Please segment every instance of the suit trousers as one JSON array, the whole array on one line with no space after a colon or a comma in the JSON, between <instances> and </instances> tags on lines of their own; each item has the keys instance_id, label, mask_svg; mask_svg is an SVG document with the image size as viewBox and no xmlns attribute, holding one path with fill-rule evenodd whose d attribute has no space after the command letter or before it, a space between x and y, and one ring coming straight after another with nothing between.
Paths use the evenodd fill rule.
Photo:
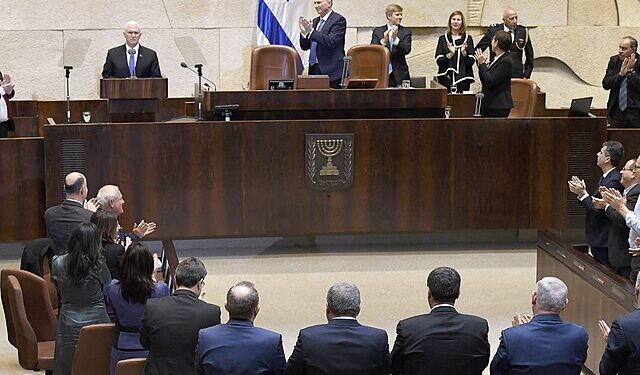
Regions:
<instances>
[{"instance_id":1,"label":"suit trousers","mask_svg":"<svg viewBox=\"0 0 640 375\"><path fill-rule=\"evenodd\" d=\"M7 138L8 136L8 126L7 122L3 122L1 123L0 124L0 138Z\"/></svg>"},{"instance_id":2,"label":"suit trousers","mask_svg":"<svg viewBox=\"0 0 640 375\"><path fill-rule=\"evenodd\" d=\"M617 106L617 101L616 106L612 109L611 116L611 128L640 128L640 108L636 107L631 108L627 108L625 111L621 111Z\"/></svg>"},{"instance_id":3,"label":"suit trousers","mask_svg":"<svg viewBox=\"0 0 640 375\"><path fill-rule=\"evenodd\" d=\"M594 246L590 247L593 258L601 264L610 265L610 262L608 258L608 248L606 247L595 247Z\"/></svg>"},{"instance_id":4,"label":"suit trousers","mask_svg":"<svg viewBox=\"0 0 640 375\"><path fill-rule=\"evenodd\" d=\"M308 75L322 75L322 74L318 65L319 64L314 64L308 68ZM330 81L330 88L337 89L341 88L340 87L341 79L336 80Z\"/></svg>"},{"instance_id":5,"label":"suit trousers","mask_svg":"<svg viewBox=\"0 0 640 375\"><path fill-rule=\"evenodd\" d=\"M484 117L493 117L504 118L508 117L511 110L510 108L502 109L498 109L484 108L484 106L481 110L481 116Z\"/></svg>"}]
</instances>

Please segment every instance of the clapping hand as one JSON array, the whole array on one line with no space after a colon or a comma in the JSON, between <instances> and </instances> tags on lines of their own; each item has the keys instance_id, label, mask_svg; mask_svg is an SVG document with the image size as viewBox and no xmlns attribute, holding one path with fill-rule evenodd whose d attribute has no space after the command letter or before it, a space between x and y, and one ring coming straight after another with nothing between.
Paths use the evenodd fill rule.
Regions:
<instances>
[{"instance_id":1,"label":"clapping hand","mask_svg":"<svg viewBox=\"0 0 640 375\"><path fill-rule=\"evenodd\" d=\"M7 95L9 95L13 92L15 85L15 83L11 81L13 80L9 74L4 74L2 78L2 82L1 85Z\"/></svg>"},{"instance_id":2,"label":"clapping hand","mask_svg":"<svg viewBox=\"0 0 640 375\"><path fill-rule=\"evenodd\" d=\"M148 223L143 220L139 223L134 225L133 229L133 233L137 235L140 239L154 232L156 228L156 223L154 222L150 222Z\"/></svg>"},{"instance_id":3,"label":"clapping hand","mask_svg":"<svg viewBox=\"0 0 640 375\"><path fill-rule=\"evenodd\" d=\"M605 202L612 206L614 209L619 210L626 205L626 195L624 196L617 190L613 188L607 188L606 190L602 190L601 193Z\"/></svg>"},{"instance_id":4,"label":"clapping hand","mask_svg":"<svg viewBox=\"0 0 640 375\"><path fill-rule=\"evenodd\" d=\"M486 63L487 59L480 49L476 49L475 52L475 57L478 65L480 65Z\"/></svg>"},{"instance_id":5,"label":"clapping hand","mask_svg":"<svg viewBox=\"0 0 640 375\"><path fill-rule=\"evenodd\" d=\"M523 324L528 323L532 320L532 316L529 314L523 314L515 313L513 316L512 322L512 326L515 326Z\"/></svg>"},{"instance_id":6,"label":"clapping hand","mask_svg":"<svg viewBox=\"0 0 640 375\"><path fill-rule=\"evenodd\" d=\"M462 56L466 57L467 55L467 44L466 42L462 45L461 50L461 52Z\"/></svg>"},{"instance_id":7,"label":"clapping hand","mask_svg":"<svg viewBox=\"0 0 640 375\"><path fill-rule=\"evenodd\" d=\"M575 176L572 176L571 180L568 181L569 188L571 192L575 194L579 197L583 196L583 195L587 194L586 189L586 185L584 180L582 180Z\"/></svg>"},{"instance_id":8,"label":"clapping hand","mask_svg":"<svg viewBox=\"0 0 640 375\"><path fill-rule=\"evenodd\" d=\"M99 210L100 205L97 199L95 197L88 200L85 200L84 207L84 208L93 212L96 212L98 208Z\"/></svg>"},{"instance_id":9,"label":"clapping hand","mask_svg":"<svg viewBox=\"0 0 640 375\"><path fill-rule=\"evenodd\" d=\"M592 197L592 202L595 208L603 210L606 206L607 203L602 199L594 197Z\"/></svg>"},{"instance_id":10,"label":"clapping hand","mask_svg":"<svg viewBox=\"0 0 640 375\"><path fill-rule=\"evenodd\" d=\"M610 330L610 328L604 320L599 320L598 322L598 326L600 330L601 335L605 341L607 341Z\"/></svg>"},{"instance_id":11,"label":"clapping hand","mask_svg":"<svg viewBox=\"0 0 640 375\"><path fill-rule=\"evenodd\" d=\"M307 34L311 32L313 28L312 23L303 16L300 16L298 20L299 26L301 33L306 35Z\"/></svg>"}]
</instances>

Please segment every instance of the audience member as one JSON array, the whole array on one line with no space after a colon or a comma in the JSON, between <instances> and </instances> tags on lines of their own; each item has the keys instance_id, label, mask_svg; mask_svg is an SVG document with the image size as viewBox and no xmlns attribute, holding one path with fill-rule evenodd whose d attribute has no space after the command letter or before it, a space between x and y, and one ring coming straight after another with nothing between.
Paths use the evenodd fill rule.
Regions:
<instances>
[{"instance_id":1,"label":"audience member","mask_svg":"<svg viewBox=\"0 0 640 375\"><path fill-rule=\"evenodd\" d=\"M419 315L400 321L397 326L397 335L391 355L391 373L404 375L431 374L475 374L480 375L487 366L489 361L488 323L485 319L475 316L458 313L454 306L456 300L460 294L461 277L455 269L448 267L438 267L431 272L427 279L427 299L431 313Z\"/></svg>"},{"instance_id":2,"label":"audience member","mask_svg":"<svg viewBox=\"0 0 640 375\"><path fill-rule=\"evenodd\" d=\"M624 150L623 145L616 141L608 141L603 143L601 150L597 154L597 165L601 170L603 174L597 184L592 197L587 193L585 181L575 176L568 182L570 191L576 195L586 210L585 235L587 243L590 247L592 256L601 263L609 265L611 264L608 258L608 239L610 222L602 209L598 209L594 204L592 198L602 198L599 187L607 187L614 188L619 191L623 191L624 188L621 183L621 175L618 168L622 158Z\"/></svg>"},{"instance_id":3,"label":"audience member","mask_svg":"<svg viewBox=\"0 0 640 375\"><path fill-rule=\"evenodd\" d=\"M509 35L503 31L497 31L491 41L491 49L495 55L490 64L486 64L486 58L481 52L479 48L475 51L475 57L478 64L479 76L482 83L482 90L484 97L482 102L481 115L484 117L508 117L513 106L513 102L511 94L511 74L512 64L511 59L508 53L510 46L510 42Z\"/></svg>"},{"instance_id":4,"label":"audience member","mask_svg":"<svg viewBox=\"0 0 640 375\"><path fill-rule=\"evenodd\" d=\"M640 127L640 76L638 75L640 68L640 56L637 52L638 43L636 39L630 36L624 36L619 44L618 54L610 57L605 76L602 82L603 88L609 91L609 96L607 104L607 112L610 119L611 127Z\"/></svg>"},{"instance_id":5,"label":"audience member","mask_svg":"<svg viewBox=\"0 0 640 375\"><path fill-rule=\"evenodd\" d=\"M300 38L300 45L303 51L310 50L308 75L328 75L330 79L330 88L338 88L342 77L343 57L345 56L344 47L347 24L346 20L343 16L332 10L333 0L312 0L319 17L314 18L312 22L300 16L298 22L301 33Z\"/></svg>"},{"instance_id":6,"label":"audience member","mask_svg":"<svg viewBox=\"0 0 640 375\"><path fill-rule=\"evenodd\" d=\"M180 262L175 272L175 277L177 288L172 296L151 299L147 300L143 315L140 334L140 343L142 347L149 350L143 373L145 375L192 375L197 373L195 363L195 353L199 330L204 328L213 326L220 323L220 310L219 306L207 303L199 299L205 284L204 280L207 273L204 264L197 258L191 257Z\"/></svg>"},{"instance_id":7,"label":"audience member","mask_svg":"<svg viewBox=\"0 0 640 375\"><path fill-rule=\"evenodd\" d=\"M87 325L110 322L105 307L105 289L111 280L109 272L101 253L100 234L99 229L91 223L81 223L72 230L69 240L67 254L54 256L52 263L52 279L56 287L60 301L59 316L56 335L54 363L53 373L57 375L69 375L81 328Z\"/></svg>"},{"instance_id":8,"label":"audience member","mask_svg":"<svg viewBox=\"0 0 640 375\"><path fill-rule=\"evenodd\" d=\"M71 172L65 178L64 191L65 189L66 197L60 205L50 207L45 211L44 218L47 232L47 236L53 240L56 252L59 253L66 251L70 233L79 223L88 223L94 211L96 211L98 205L96 197L87 202L88 190L87 181L84 175L78 172Z\"/></svg>"},{"instance_id":9,"label":"audience member","mask_svg":"<svg viewBox=\"0 0 640 375\"><path fill-rule=\"evenodd\" d=\"M110 272L112 279L120 280L120 270L123 257L125 253L125 248L117 242L118 240L118 227L117 216L111 212L103 210L97 210L91 217L91 222L97 226L101 233L102 250L105 257L107 266Z\"/></svg>"},{"instance_id":10,"label":"audience member","mask_svg":"<svg viewBox=\"0 0 640 375\"><path fill-rule=\"evenodd\" d=\"M411 29L401 25L403 14L403 9L400 5L394 4L389 4L385 9L385 15L387 19L387 24L373 29L371 43L372 44L385 46L389 51L390 56L389 73L389 87L394 87L402 85L402 81L410 79L409 69L406 60L406 56L411 52L412 34Z\"/></svg>"},{"instance_id":11,"label":"audience member","mask_svg":"<svg viewBox=\"0 0 640 375\"><path fill-rule=\"evenodd\" d=\"M129 21L125 26L123 33L125 40L125 44L111 49L108 51L102 74L102 78L122 78L135 77L139 78L158 77L162 77L156 52L139 44L142 33L140 25L134 21Z\"/></svg>"},{"instance_id":12,"label":"audience member","mask_svg":"<svg viewBox=\"0 0 640 375\"><path fill-rule=\"evenodd\" d=\"M155 268L153 257L146 246L141 241L130 245L122 259L121 276L118 280L112 280L107 289L107 305L111 307L117 331L111 354L110 374L114 375L116 366L118 361L131 358L145 358L148 353L140 344L140 327L145 304L148 299L169 296L169 287L162 281L154 281L152 276Z\"/></svg>"},{"instance_id":13,"label":"audience member","mask_svg":"<svg viewBox=\"0 0 640 375\"><path fill-rule=\"evenodd\" d=\"M15 96L15 84L12 80L12 77L8 74L3 75L0 71L0 95L3 99L0 99L0 138L6 138L8 135L8 131L15 131L15 125L13 119L13 113L10 101L8 100Z\"/></svg>"},{"instance_id":14,"label":"audience member","mask_svg":"<svg viewBox=\"0 0 640 375\"><path fill-rule=\"evenodd\" d=\"M452 92L451 87L456 87L455 91L461 93L469 90L471 84L475 81L473 71L473 66L476 61L474 53L474 45L472 37L466 33L466 27L464 15L461 11L455 11L450 14L447 28L447 32L439 37L435 53L435 60L438 67L438 72L436 76L439 83L446 87Z\"/></svg>"},{"instance_id":15,"label":"audience member","mask_svg":"<svg viewBox=\"0 0 640 375\"><path fill-rule=\"evenodd\" d=\"M491 375L522 373L531 374L579 375L587 356L588 333L578 325L563 322L559 315L568 303L568 289L564 282L554 277L546 277L537 282L536 288L532 295L532 310L534 315L532 319L524 319L524 323L502 331L499 346L490 366Z\"/></svg>"},{"instance_id":16,"label":"audience member","mask_svg":"<svg viewBox=\"0 0 640 375\"><path fill-rule=\"evenodd\" d=\"M490 26L486 33L476 47L483 51L491 45L491 41L498 31L503 31L509 34L509 40L510 47L505 51L509 51L512 62L512 71L511 78L530 78L534 65L534 52L528 31L524 26L518 25L518 16L516 10L512 8L507 8L503 13L503 23ZM522 63L523 57L523 50L525 54L525 59L524 68ZM494 58L492 50L490 58Z\"/></svg>"},{"instance_id":17,"label":"audience member","mask_svg":"<svg viewBox=\"0 0 640 375\"><path fill-rule=\"evenodd\" d=\"M360 292L356 285L349 283L339 283L332 286L328 291L326 313L328 324L317 325L303 329L299 332L298 340L288 361L285 375L305 374L310 375L350 375L357 374L378 375L389 375L389 358L387 333L383 330L361 325L356 319L360 311Z\"/></svg>"},{"instance_id":18,"label":"audience member","mask_svg":"<svg viewBox=\"0 0 640 375\"><path fill-rule=\"evenodd\" d=\"M252 283L243 281L230 288L227 294L225 308L229 313L229 320L226 324L222 324L200 330L196 353L197 369L199 374L213 375L218 374L250 375L261 374L265 375L274 374L283 374L286 366L286 362L282 342L282 335L253 325L260 309L258 292Z\"/></svg>"}]
</instances>

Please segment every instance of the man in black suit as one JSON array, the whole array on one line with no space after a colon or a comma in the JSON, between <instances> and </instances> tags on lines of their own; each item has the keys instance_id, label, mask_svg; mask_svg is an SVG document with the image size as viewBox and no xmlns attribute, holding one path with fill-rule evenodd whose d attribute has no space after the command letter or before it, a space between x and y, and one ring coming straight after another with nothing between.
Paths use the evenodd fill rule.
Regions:
<instances>
[{"instance_id":1,"label":"man in black suit","mask_svg":"<svg viewBox=\"0 0 640 375\"><path fill-rule=\"evenodd\" d=\"M140 26L134 21L129 21L126 25L123 33L126 41L124 45L112 48L108 52L102 74L102 78L122 78L135 77L140 78L157 77L161 77L158 59L156 52L139 44L139 41L142 34Z\"/></svg>"},{"instance_id":2,"label":"man in black suit","mask_svg":"<svg viewBox=\"0 0 640 375\"><path fill-rule=\"evenodd\" d=\"M303 329L299 332L298 340L288 361L285 375L295 375L299 374L316 375L389 375L388 337L384 330L362 325L355 319L360 311L360 292L356 285L349 283L340 283L332 286L328 291L326 313L328 324L317 325Z\"/></svg>"},{"instance_id":3,"label":"man in black suit","mask_svg":"<svg viewBox=\"0 0 640 375\"><path fill-rule=\"evenodd\" d=\"M67 251L68 240L72 230L79 224L89 222L92 215L96 210L98 206L96 198L87 201L88 189L87 182L85 176L78 172L71 172L65 178L65 182L64 186L66 197L64 201L59 205L50 207L45 211L44 218L48 237L53 240L56 253L59 254Z\"/></svg>"},{"instance_id":4,"label":"man in black suit","mask_svg":"<svg viewBox=\"0 0 640 375\"><path fill-rule=\"evenodd\" d=\"M610 91L607 106L607 112L610 118L611 127L640 127L640 78L639 74L640 66L640 56L637 52L638 43L636 39L630 36L624 36L619 44L618 54L611 57L607 67L605 76L602 82L603 88Z\"/></svg>"},{"instance_id":5,"label":"man in black suit","mask_svg":"<svg viewBox=\"0 0 640 375\"><path fill-rule=\"evenodd\" d=\"M481 113L482 117L508 117L513 104L511 93L511 78L512 62L508 52L510 47L510 37L505 31L497 31L490 43L495 56L489 65L486 62L486 56L482 53L480 49L476 49L475 55L479 70L479 74L482 85L482 91L484 98L482 102Z\"/></svg>"},{"instance_id":6,"label":"man in black suit","mask_svg":"<svg viewBox=\"0 0 640 375\"><path fill-rule=\"evenodd\" d=\"M389 87L401 86L403 80L409 80L410 78L406 57L411 51L412 36L411 29L404 27L400 24L403 17L403 10L401 6L396 4L390 4L385 9L385 14L388 20L387 24L373 29L371 44L380 44L389 49L390 55L389 80Z\"/></svg>"},{"instance_id":7,"label":"man in black suit","mask_svg":"<svg viewBox=\"0 0 640 375\"><path fill-rule=\"evenodd\" d=\"M623 145L616 141L608 141L603 143L601 150L597 154L597 164L603 173L602 177L599 180L592 196L587 193L585 181L575 176L568 182L570 191L576 195L586 210L585 233L586 241L590 248L593 257L602 264L611 265L608 256L608 241L610 221L606 216L603 209L599 209L594 204L593 197L598 198L602 198L600 191L600 187L613 188L621 192L625 189L620 182L621 178L620 170L618 170L624 151Z\"/></svg>"},{"instance_id":8,"label":"man in black suit","mask_svg":"<svg viewBox=\"0 0 640 375\"><path fill-rule=\"evenodd\" d=\"M345 18L332 10L333 0L313 0L314 6L319 16L315 18L311 22L300 15L298 22L301 31L300 40L300 45L303 51L310 50L308 75L330 75L330 88L339 88L342 74L343 59L345 55L344 48L347 23Z\"/></svg>"},{"instance_id":9,"label":"man in black suit","mask_svg":"<svg viewBox=\"0 0 640 375\"><path fill-rule=\"evenodd\" d=\"M489 360L488 324L486 320L477 316L461 314L454 307L455 301L459 296L461 279L457 271L449 267L438 267L431 272L427 279L427 297L431 313L419 315L400 321L397 326L397 335L391 355L391 373L395 375L432 374L456 374L481 375Z\"/></svg>"},{"instance_id":10,"label":"man in black suit","mask_svg":"<svg viewBox=\"0 0 640 375\"><path fill-rule=\"evenodd\" d=\"M220 310L219 306L207 303L199 299L205 284L206 269L201 260L191 257L180 262L175 272L175 277L177 288L172 296L150 299L146 303L140 331L140 345L150 351L145 363L143 375L197 375L195 364L195 353L199 330L208 327L220 324Z\"/></svg>"},{"instance_id":11,"label":"man in black suit","mask_svg":"<svg viewBox=\"0 0 640 375\"><path fill-rule=\"evenodd\" d=\"M0 138L6 138L8 135L8 131L15 131L15 126L13 120L12 109L9 100L15 96L15 89L14 91L15 84L9 74L3 75L0 71Z\"/></svg>"},{"instance_id":12,"label":"man in black suit","mask_svg":"<svg viewBox=\"0 0 640 375\"><path fill-rule=\"evenodd\" d=\"M503 31L509 34L510 38L510 48L508 49L512 62L512 73L511 78L530 78L533 68L534 53L528 31L525 27L518 25L518 16L516 11L512 8L507 8L503 13L503 23L490 26L486 33L476 47L483 51L490 46L494 35L499 31ZM522 59L523 50L525 54L525 62L523 68ZM494 52L490 51L492 60L494 57Z\"/></svg>"}]
</instances>

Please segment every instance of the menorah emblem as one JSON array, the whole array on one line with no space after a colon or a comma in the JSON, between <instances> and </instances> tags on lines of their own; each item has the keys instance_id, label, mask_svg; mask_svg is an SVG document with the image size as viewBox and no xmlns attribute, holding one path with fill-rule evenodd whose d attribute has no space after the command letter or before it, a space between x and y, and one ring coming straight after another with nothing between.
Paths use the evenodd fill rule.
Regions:
<instances>
[{"instance_id":1,"label":"menorah emblem","mask_svg":"<svg viewBox=\"0 0 640 375\"><path fill-rule=\"evenodd\" d=\"M327 162L326 163L319 172L320 176L339 176L339 171L337 167L333 165L332 158L338 155L342 149L343 143L343 139L319 139L315 141L321 154L327 158Z\"/></svg>"}]
</instances>

